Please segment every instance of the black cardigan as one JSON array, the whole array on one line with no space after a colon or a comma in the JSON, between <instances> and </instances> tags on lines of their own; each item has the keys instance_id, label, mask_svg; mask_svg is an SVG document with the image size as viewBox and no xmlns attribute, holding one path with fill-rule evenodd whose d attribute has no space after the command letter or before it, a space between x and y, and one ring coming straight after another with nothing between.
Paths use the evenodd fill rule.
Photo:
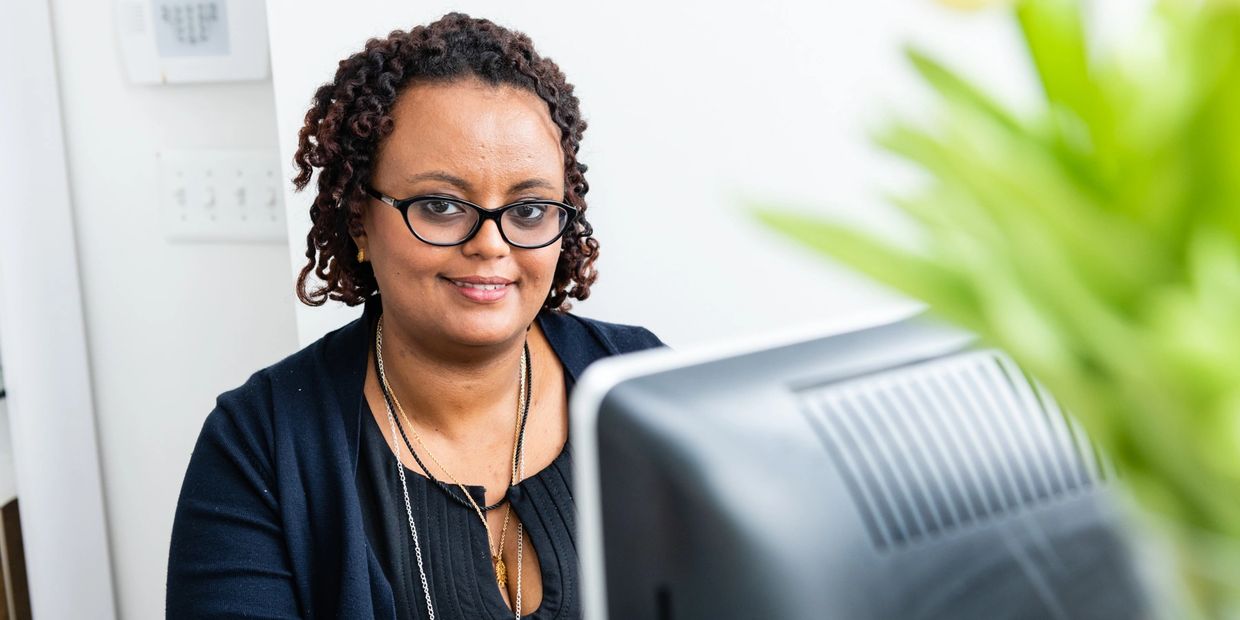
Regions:
<instances>
[{"instance_id":1,"label":"black cardigan","mask_svg":"<svg viewBox=\"0 0 1240 620\"><path fill-rule=\"evenodd\" d=\"M392 591L367 540L355 480L369 339L368 323L381 306L377 296L368 301L363 316L334 331L287 358L252 375L243 386L221 394L203 426L186 472L174 520L167 577L166 612L168 618L231 617L292 618L395 618ZM604 357L663 345L646 329L542 310L536 318L563 366L575 382L590 363Z\"/></svg>"}]
</instances>

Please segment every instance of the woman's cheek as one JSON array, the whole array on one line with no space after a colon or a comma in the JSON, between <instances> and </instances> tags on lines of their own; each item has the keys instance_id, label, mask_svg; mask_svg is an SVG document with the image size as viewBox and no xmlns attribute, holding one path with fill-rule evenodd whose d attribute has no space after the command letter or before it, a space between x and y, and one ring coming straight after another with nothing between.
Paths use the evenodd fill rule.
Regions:
<instances>
[{"instance_id":1,"label":"woman's cheek","mask_svg":"<svg viewBox=\"0 0 1240 620\"><path fill-rule=\"evenodd\" d=\"M539 286L539 290L549 290L558 264L560 253L557 248L554 252L549 252L542 267L539 272L540 279Z\"/></svg>"}]
</instances>

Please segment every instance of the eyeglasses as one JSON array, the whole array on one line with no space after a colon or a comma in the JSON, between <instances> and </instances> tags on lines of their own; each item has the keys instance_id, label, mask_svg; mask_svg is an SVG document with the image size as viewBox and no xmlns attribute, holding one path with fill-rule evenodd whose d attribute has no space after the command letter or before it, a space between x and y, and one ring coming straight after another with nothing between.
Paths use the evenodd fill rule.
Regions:
<instances>
[{"instance_id":1,"label":"eyeglasses","mask_svg":"<svg viewBox=\"0 0 1240 620\"><path fill-rule=\"evenodd\" d=\"M527 249L535 249L547 246L559 239L578 214L578 209L561 202L550 200L521 200L490 211L465 200L443 195L421 195L403 199L392 198L364 184L361 188L372 197L400 210L411 233L420 240L431 245L445 247L463 244L474 236L485 220L494 220L503 239L512 246Z\"/></svg>"}]
</instances>

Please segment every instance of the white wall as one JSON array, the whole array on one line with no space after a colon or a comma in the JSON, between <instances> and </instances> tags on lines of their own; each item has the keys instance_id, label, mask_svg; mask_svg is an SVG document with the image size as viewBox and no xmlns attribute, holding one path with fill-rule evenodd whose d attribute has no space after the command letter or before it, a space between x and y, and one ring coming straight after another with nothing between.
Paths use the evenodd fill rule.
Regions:
<instances>
[{"instance_id":1,"label":"white wall","mask_svg":"<svg viewBox=\"0 0 1240 620\"><path fill-rule=\"evenodd\" d=\"M163 239L158 218L156 152L173 148L275 148L276 138L271 82L135 87L125 78L114 33L113 3L87 0L52 0L54 37L63 104L71 198L77 229L77 243L116 592L120 618L162 619L168 545L176 499L192 447L217 394L240 384L250 373L296 350L293 297L285 244L172 244ZM64 596L73 596L73 583L64 583Z\"/></svg>"},{"instance_id":2,"label":"white wall","mask_svg":"<svg viewBox=\"0 0 1240 620\"><path fill-rule=\"evenodd\" d=\"M864 136L886 108L915 101L920 90L899 55L900 43L910 37L929 42L1015 96L1032 91L1013 26L994 11L970 15L949 11L930 1L884 0L845 3L771 2L734 4L712 2L516 3L495 1L402 3L363 0L343 6L328 0L271 0L268 4L280 144L288 161L294 151L296 134L314 89L332 76L340 59L361 47L366 38L432 21L448 10L462 10L529 33L544 56L554 57L577 88L589 124L580 158L590 166L590 215L603 248L593 297L575 307L579 314L648 326L674 346L777 330L787 325L889 313L911 305L764 232L734 205L737 195L765 196L807 205L830 206L839 215L891 227L876 198L878 179L888 172ZM300 341L308 342L357 313L337 307L298 310ZM294 271L301 265L310 194L286 196Z\"/></svg>"}]
</instances>

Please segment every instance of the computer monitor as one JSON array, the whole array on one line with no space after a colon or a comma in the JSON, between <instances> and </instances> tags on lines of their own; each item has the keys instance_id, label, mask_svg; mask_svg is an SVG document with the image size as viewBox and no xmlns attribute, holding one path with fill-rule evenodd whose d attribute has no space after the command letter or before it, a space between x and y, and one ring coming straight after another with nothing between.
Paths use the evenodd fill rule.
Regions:
<instances>
[{"instance_id":1,"label":"computer monitor","mask_svg":"<svg viewBox=\"0 0 1240 620\"><path fill-rule=\"evenodd\" d=\"M571 402L579 549L587 620L764 618L769 619L889 619L1140 618L1148 608L1122 536L1113 469L1047 393L1000 351L979 347L972 336L919 315L850 332L735 350L685 352L657 350L601 360L583 374Z\"/></svg>"}]
</instances>

